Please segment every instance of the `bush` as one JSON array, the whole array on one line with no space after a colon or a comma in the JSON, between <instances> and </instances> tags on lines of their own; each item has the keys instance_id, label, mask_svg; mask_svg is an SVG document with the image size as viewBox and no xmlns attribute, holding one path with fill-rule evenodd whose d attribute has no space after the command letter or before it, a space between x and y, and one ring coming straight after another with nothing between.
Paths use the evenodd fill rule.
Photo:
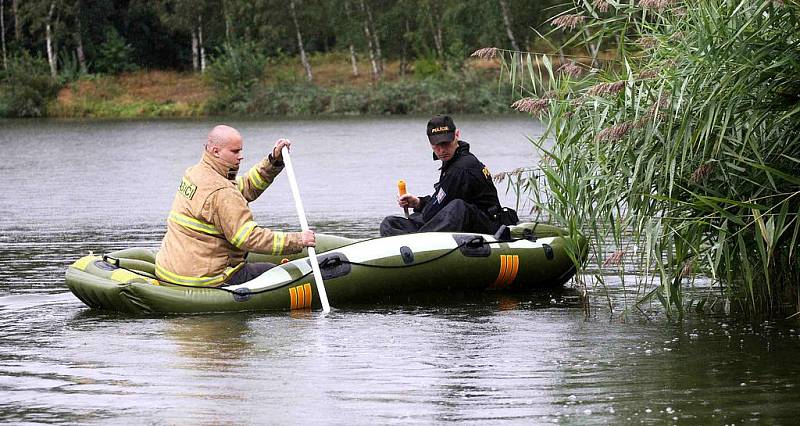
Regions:
<instances>
[{"instance_id":1,"label":"bush","mask_svg":"<svg viewBox=\"0 0 800 426\"><path fill-rule=\"evenodd\" d=\"M416 60L413 65L414 69L414 74L416 78L422 79L440 76L443 72L443 67L436 59L432 58L422 58Z\"/></svg>"},{"instance_id":2,"label":"bush","mask_svg":"<svg viewBox=\"0 0 800 426\"><path fill-rule=\"evenodd\" d=\"M0 74L0 84L4 87L0 91L0 116L11 117L41 117L46 115L47 103L57 95L59 88L59 84L50 77L48 63L43 59L30 56L26 51L20 55L9 58L8 69Z\"/></svg>"},{"instance_id":3,"label":"bush","mask_svg":"<svg viewBox=\"0 0 800 426\"><path fill-rule=\"evenodd\" d=\"M251 92L263 78L267 61L267 57L255 43L245 43L232 44L226 43L216 57L212 59L204 74L208 80L216 89L216 98L208 103L211 111L224 111L232 109L237 110L242 108L242 104L249 98Z\"/></svg>"},{"instance_id":4,"label":"bush","mask_svg":"<svg viewBox=\"0 0 800 426\"><path fill-rule=\"evenodd\" d=\"M139 68L133 60L134 50L132 46L126 43L125 39L118 33L116 29L112 28L105 33L105 40L99 49L95 65L97 71L101 73L114 74L118 74L124 72L134 71Z\"/></svg>"},{"instance_id":5,"label":"bush","mask_svg":"<svg viewBox=\"0 0 800 426\"><path fill-rule=\"evenodd\" d=\"M498 93L496 84L489 84L477 77L459 73L450 73L438 78L430 78L423 80L410 79L382 83L375 86L361 87L346 86L327 88L305 83L299 84L280 84L252 88L234 101L225 103L216 103L212 112L252 115L298 115L331 114L349 115L356 114L430 114L443 112L462 113L499 113L508 111L507 103Z\"/></svg>"}]
</instances>

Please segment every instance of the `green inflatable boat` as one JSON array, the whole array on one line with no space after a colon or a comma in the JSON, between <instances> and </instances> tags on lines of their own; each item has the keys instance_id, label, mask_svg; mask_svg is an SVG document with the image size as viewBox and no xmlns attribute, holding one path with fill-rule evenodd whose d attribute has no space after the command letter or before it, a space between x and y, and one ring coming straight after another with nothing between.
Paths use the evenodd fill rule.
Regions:
<instances>
[{"instance_id":1,"label":"green inflatable boat","mask_svg":"<svg viewBox=\"0 0 800 426\"><path fill-rule=\"evenodd\" d=\"M561 286L573 276L575 269L571 254L585 252L585 242L576 243L568 238L563 230L549 225L527 223L513 226L495 235L456 233L425 233L361 240L317 234L318 259L329 303L333 308L356 304L372 304L401 301L410 296L421 295L445 297L470 291L504 291ZM155 253L149 249L131 248L99 256L91 254L78 259L66 271L66 284L73 293L90 308L131 313L181 313L311 309L322 307L307 253L281 258L252 253L248 258L249 262L268 261L279 265L253 280L239 285L210 288L180 286L156 280L154 273Z\"/></svg>"}]
</instances>

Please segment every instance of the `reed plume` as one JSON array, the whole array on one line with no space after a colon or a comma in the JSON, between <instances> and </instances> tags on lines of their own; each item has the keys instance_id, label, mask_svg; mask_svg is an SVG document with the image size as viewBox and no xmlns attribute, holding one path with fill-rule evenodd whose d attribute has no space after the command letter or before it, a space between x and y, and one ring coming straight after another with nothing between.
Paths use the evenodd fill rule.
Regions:
<instances>
[{"instance_id":1,"label":"reed plume","mask_svg":"<svg viewBox=\"0 0 800 426\"><path fill-rule=\"evenodd\" d=\"M676 1L672 0L641 0L639 4L641 8L647 9L651 9L656 10L660 12L666 9Z\"/></svg>"},{"instance_id":2,"label":"reed plume","mask_svg":"<svg viewBox=\"0 0 800 426\"><path fill-rule=\"evenodd\" d=\"M609 83L600 83L591 87L587 91L587 95L594 96L602 95L615 94L621 91L626 86L626 81L622 80L617 82Z\"/></svg>"},{"instance_id":3,"label":"reed plume","mask_svg":"<svg viewBox=\"0 0 800 426\"><path fill-rule=\"evenodd\" d=\"M477 50L470 55L472 57L476 57L480 59L487 60L491 60L496 58L499 49L495 47L489 47L483 48Z\"/></svg>"},{"instance_id":4,"label":"reed plume","mask_svg":"<svg viewBox=\"0 0 800 426\"><path fill-rule=\"evenodd\" d=\"M569 29L573 29L585 21L586 17L582 15L576 14L565 14L552 19L551 24L557 28L562 30Z\"/></svg>"},{"instance_id":5,"label":"reed plume","mask_svg":"<svg viewBox=\"0 0 800 426\"><path fill-rule=\"evenodd\" d=\"M610 7L609 3L605 0L594 0L593 3L593 7L600 12L604 13L608 11Z\"/></svg>"},{"instance_id":6,"label":"reed plume","mask_svg":"<svg viewBox=\"0 0 800 426\"><path fill-rule=\"evenodd\" d=\"M560 73L564 73L569 75L573 77L579 77L583 72L582 68L572 61L568 61L560 66L556 71Z\"/></svg>"},{"instance_id":7,"label":"reed plume","mask_svg":"<svg viewBox=\"0 0 800 426\"><path fill-rule=\"evenodd\" d=\"M636 127L633 123L629 122L624 122L605 129L598 133L595 139L598 141L616 141L621 139L627 135L630 131Z\"/></svg>"},{"instance_id":8,"label":"reed plume","mask_svg":"<svg viewBox=\"0 0 800 426\"><path fill-rule=\"evenodd\" d=\"M510 106L520 112L527 112L536 115L541 115L545 109L546 110L550 103L550 100L546 98L536 98L526 97L515 102Z\"/></svg>"}]
</instances>

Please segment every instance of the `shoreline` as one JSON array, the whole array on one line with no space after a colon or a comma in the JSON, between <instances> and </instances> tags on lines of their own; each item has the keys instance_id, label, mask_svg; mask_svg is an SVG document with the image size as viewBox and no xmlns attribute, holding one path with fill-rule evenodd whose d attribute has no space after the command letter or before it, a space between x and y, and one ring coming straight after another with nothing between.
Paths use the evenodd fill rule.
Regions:
<instances>
[{"instance_id":1,"label":"shoreline","mask_svg":"<svg viewBox=\"0 0 800 426\"><path fill-rule=\"evenodd\" d=\"M88 118L92 119L139 118L195 118L229 116L234 117L284 117L426 115L442 112L457 114L512 114L517 112L509 106L514 100L507 86L485 70L467 69L423 78L408 75L366 84L346 84L333 80L310 83L302 80L280 81L264 80L245 91L230 93L213 85L207 75L172 71L139 71L117 75L88 75L65 84L47 101L41 118ZM3 115L0 107L0 117L13 118L12 114Z\"/></svg>"}]
</instances>

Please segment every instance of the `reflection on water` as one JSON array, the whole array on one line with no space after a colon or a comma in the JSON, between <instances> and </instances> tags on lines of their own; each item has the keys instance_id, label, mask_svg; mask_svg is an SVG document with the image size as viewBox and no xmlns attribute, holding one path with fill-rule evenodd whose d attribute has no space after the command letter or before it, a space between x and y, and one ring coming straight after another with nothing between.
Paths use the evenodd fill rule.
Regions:
<instances>
[{"instance_id":1,"label":"reflection on water","mask_svg":"<svg viewBox=\"0 0 800 426\"><path fill-rule=\"evenodd\" d=\"M212 122L99 122L7 121L0 123L0 145L9 156L2 168L8 185L0 202L0 422L15 423L217 424L384 423L644 423L728 424L733 423L796 423L800 366L794 361L800 340L797 323L752 323L693 316L678 324L631 315L625 323L608 313L607 304L618 308L625 301L620 283L609 276L611 300L593 300L591 316L586 319L577 290L569 288L538 293L497 293L397 300L378 306L351 306L323 317L318 311L137 317L91 311L65 290L63 273L68 264L89 251L106 252L132 246L158 247L176 180L183 169L197 160L202 138ZM374 235L381 217L395 212L395 180L405 178L411 192L428 193L437 173L420 130L425 118L235 122L246 137L245 163L250 166L278 136L294 137L293 159L311 224L320 231L354 237ZM527 119L502 118L502 133L495 118L464 118L458 122L479 157L495 172L532 164L534 155L524 137L540 130ZM281 178L252 206L258 221L283 230L298 228L288 187Z\"/></svg>"},{"instance_id":2,"label":"reflection on water","mask_svg":"<svg viewBox=\"0 0 800 426\"><path fill-rule=\"evenodd\" d=\"M187 317L170 318L165 321L165 337L177 346L177 354L185 361L182 367L192 371L199 370L199 374L214 373L227 373L241 368L241 358L251 355L255 347L249 339L250 332L246 318L241 315L221 315L217 316Z\"/></svg>"}]
</instances>

